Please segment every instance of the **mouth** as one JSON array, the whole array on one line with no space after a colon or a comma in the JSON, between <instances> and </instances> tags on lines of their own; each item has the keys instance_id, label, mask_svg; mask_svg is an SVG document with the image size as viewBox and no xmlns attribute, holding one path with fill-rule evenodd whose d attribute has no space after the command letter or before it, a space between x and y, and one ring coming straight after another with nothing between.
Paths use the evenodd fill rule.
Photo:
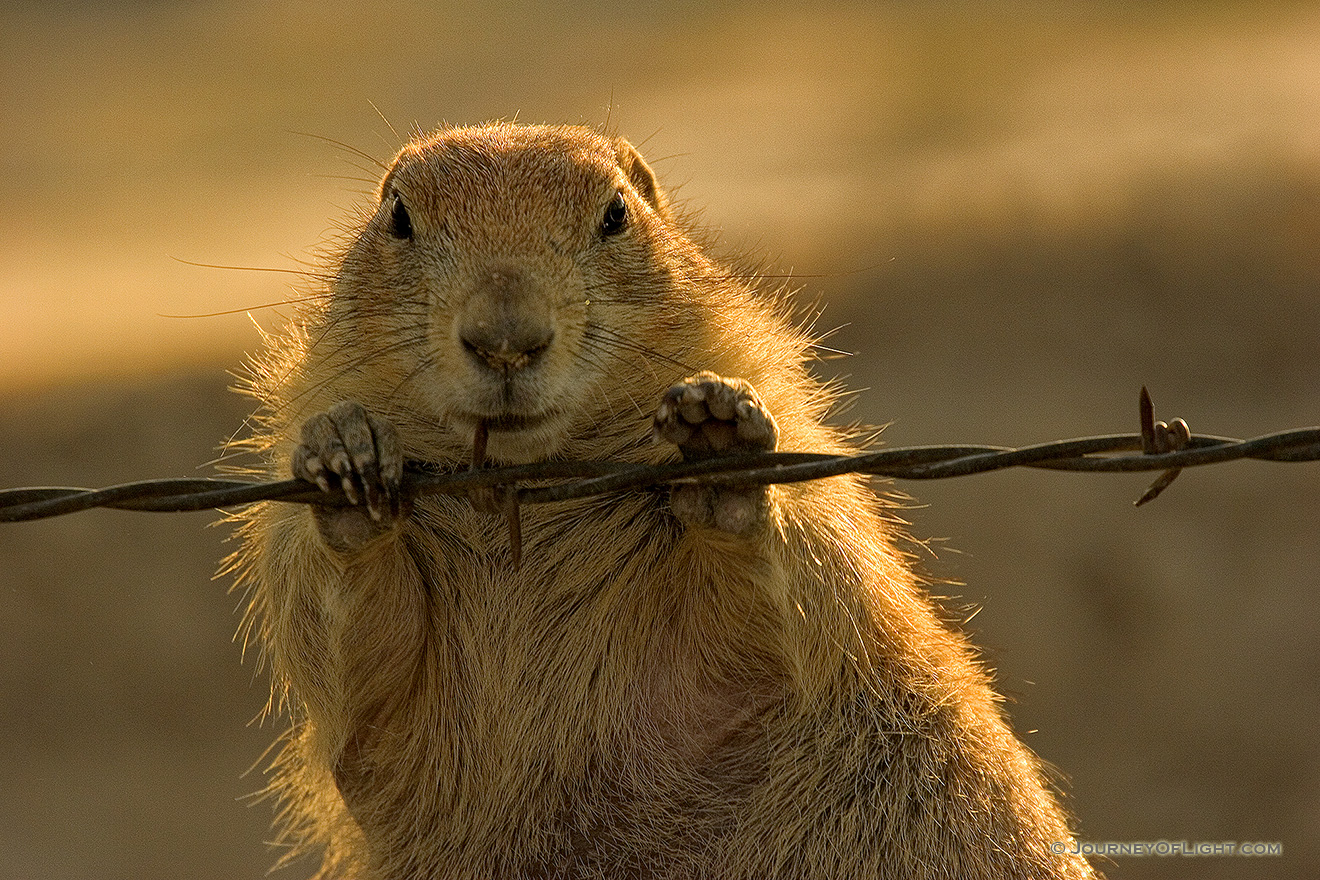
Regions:
<instances>
[{"instance_id":1,"label":"mouth","mask_svg":"<svg viewBox=\"0 0 1320 880\"><path fill-rule=\"evenodd\" d=\"M474 426L484 423L488 432L516 433L534 430L554 421L563 414L557 410L548 410L540 413L525 415L508 413L490 416L480 415L468 412L461 412L456 414L459 420Z\"/></svg>"},{"instance_id":2,"label":"mouth","mask_svg":"<svg viewBox=\"0 0 1320 880\"><path fill-rule=\"evenodd\" d=\"M565 413L560 410L553 409L529 415L504 413L498 415L484 416L468 412L457 412L454 418L461 431L470 431L472 439L472 459L479 467L488 464L521 464L543 459L557 447L561 439Z\"/></svg>"}]
</instances>

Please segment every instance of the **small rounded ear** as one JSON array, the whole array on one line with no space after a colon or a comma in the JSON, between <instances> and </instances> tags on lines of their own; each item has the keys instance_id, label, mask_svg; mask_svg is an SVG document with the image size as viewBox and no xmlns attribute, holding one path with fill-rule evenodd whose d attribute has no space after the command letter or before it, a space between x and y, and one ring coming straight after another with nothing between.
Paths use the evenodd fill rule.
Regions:
<instances>
[{"instance_id":1,"label":"small rounded ear","mask_svg":"<svg viewBox=\"0 0 1320 880\"><path fill-rule=\"evenodd\" d=\"M625 175L641 197L667 222L672 219L667 198L660 188L652 171L634 147L625 140L619 139L617 149L617 160Z\"/></svg>"}]
</instances>

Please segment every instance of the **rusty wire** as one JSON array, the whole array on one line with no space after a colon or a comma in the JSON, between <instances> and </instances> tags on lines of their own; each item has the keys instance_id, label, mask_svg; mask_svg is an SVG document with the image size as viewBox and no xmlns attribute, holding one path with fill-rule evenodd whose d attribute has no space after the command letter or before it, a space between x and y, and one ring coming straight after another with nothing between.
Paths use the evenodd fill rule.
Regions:
<instances>
[{"instance_id":1,"label":"rusty wire","mask_svg":"<svg viewBox=\"0 0 1320 880\"><path fill-rule=\"evenodd\" d=\"M518 505L554 502L680 483L702 483L731 486L797 482L858 472L900 479L943 479L1020 466L1078 472L1164 472L1135 503L1144 504L1165 489L1183 468L1243 459L1295 462L1320 460L1320 427L1295 429L1244 440L1191 433L1184 421L1155 422L1149 396L1143 387L1140 408L1141 432L1079 438L1017 448L965 445L901 447L840 456L790 452L741 454L657 466L603 461L549 461L506 467L438 470L420 464L408 467L401 490L405 499L430 494L470 495L477 489L501 487L514 523ZM41 487L0 490L0 523L33 520L99 507L153 512L186 511L232 507L263 500L340 505L349 503L340 492L326 494L305 481L256 482L214 478L170 478L128 483L96 490L70 487Z\"/></svg>"}]
</instances>

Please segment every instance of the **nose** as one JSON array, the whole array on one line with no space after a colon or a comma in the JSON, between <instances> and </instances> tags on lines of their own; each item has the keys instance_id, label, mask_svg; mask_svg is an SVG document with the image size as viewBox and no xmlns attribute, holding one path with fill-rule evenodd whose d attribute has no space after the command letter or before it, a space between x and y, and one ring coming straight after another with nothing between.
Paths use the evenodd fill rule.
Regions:
<instances>
[{"instance_id":1,"label":"nose","mask_svg":"<svg viewBox=\"0 0 1320 880\"><path fill-rule=\"evenodd\" d=\"M544 296L527 274L513 267L495 267L478 276L470 291L458 328L458 336L469 358L480 367L492 370L508 378L515 372L527 369L544 356L554 338L553 326Z\"/></svg>"},{"instance_id":2,"label":"nose","mask_svg":"<svg viewBox=\"0 0 1320 880\"><path fill-rule=\"evenodd\" d=\"M477 363L507 376L513 373L527 368L543 357L553 341L554 333L552 328L534 317L506 313L497 316L469 320L460 331L461 342L469 357Z\"/></svg>"}]
</instances>

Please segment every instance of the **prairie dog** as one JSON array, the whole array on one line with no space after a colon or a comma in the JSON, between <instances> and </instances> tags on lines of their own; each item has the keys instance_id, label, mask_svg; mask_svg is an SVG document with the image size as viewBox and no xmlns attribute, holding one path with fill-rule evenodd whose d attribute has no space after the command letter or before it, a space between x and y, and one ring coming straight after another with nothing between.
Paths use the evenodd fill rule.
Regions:
<instances>
[{"instance_id":1,"label":"prairie dog","mask_svg":"<svg viewBox=\"0 0 1320 880\"><path fill-rule=\"evenodd\" d=\"M834 395L803 366L812 339L790 320L785 302L710 260L692 241L646 163L629 143L585 128L496 124L443 129L404 146L336 264L325 293L254 365L252 391L266 406L259 437L275 474L292 473L359 499L354 507L259 504L247 512L238 562L277 689L294 722L274 773L288 843L323 855L322 876L366 878L1076 878L1095 876L1080 856L1038 761L1013 735L966 639L946 626L894 542L892 517L858 476L739 491L696 488L589 499L523 510L523 563L515 569L501 522L462 498L430 496L403 505L397 491L405 459L458 468L470 461L477 425L486 425L488 459L511 464L549 458L660 461L754 449L850 452L851 438L822 423Z\"/></svg>"}]
</instances>

